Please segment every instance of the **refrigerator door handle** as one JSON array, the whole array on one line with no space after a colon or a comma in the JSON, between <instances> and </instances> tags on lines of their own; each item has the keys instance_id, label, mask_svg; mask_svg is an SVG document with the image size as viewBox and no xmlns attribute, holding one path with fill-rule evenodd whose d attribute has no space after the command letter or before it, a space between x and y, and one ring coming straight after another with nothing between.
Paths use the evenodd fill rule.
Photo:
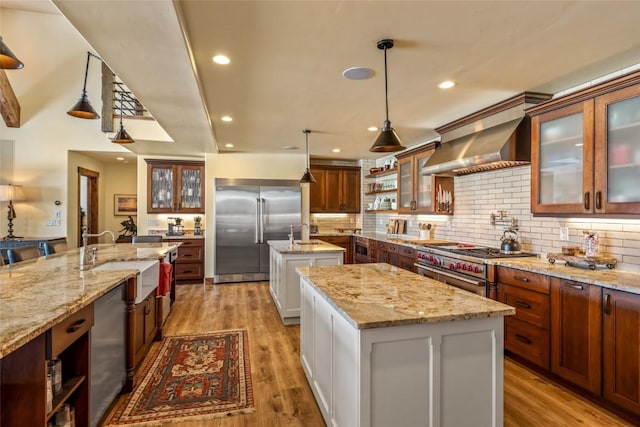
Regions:
<instances>
[{"instance_id":1,"label":"refrigerator door handle","mask_svg":"<svg viewBox=\"0 0 640 427\"><path fill-rule=\"evenodd\" d=\"M260 198L256 198L256 219L255 240L254 238L256 244L262 243L261 242L261 236L262 232L261 227L261 209Z\"/></svg>"},{"instance_id":2,"label":"refrigerator door handle","mask_svg":"<svg viewBox=\"0 0 640 427\"><path fill-rule=\"evenodd\" d=\"M260 198L261 205L260 210L260 214L259 218L260 224L260 243L265 243L264 240L264 218L265 202L266 202L264 198Z\"/></svg>"}]
</instances>

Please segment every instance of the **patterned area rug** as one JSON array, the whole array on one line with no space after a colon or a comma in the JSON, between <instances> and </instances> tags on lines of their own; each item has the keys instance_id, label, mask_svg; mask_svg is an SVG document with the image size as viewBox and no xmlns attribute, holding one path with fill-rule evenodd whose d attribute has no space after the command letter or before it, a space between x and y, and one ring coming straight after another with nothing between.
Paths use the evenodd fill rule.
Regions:
<instances>
[{"instance_id":1,"label":"patterned area rug","mask_svg":"<svg viewBox=\"0 0 640 427\"><path fill-rule=\"evenodd\" d=\"M129 399L118 408L107 424L111 426L134 425L157 425L165 423L192 420L200 420L254 411L247 332L243 330L231 330L202 335L171 336L165 337L158 351L149 358L142 371L142 379L130 395Z\"/></svg>"}]
</instances>

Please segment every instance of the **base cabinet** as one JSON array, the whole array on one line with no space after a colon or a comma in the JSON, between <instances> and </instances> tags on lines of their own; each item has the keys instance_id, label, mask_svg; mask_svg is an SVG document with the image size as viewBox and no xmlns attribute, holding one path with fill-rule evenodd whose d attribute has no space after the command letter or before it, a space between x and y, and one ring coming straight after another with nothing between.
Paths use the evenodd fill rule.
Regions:
<instances>
[{"instance_id":1,"label":"base cabinet","mask_svg":"<svg viewBox=\"0 0 640 427\"><path fill-rule=\"evenodd\" d=\"M299 283L301 296L300 356L303 369L327 425L356 427L405 425L410 426L501 426L503 422L503 321L502 317L368 329L357 329L305 279L301 278Z\"/></svg>"},{"instance_id":2,"label":"base cabinet","mask_svg":"<svg viewBox=\"0 0 640 427\"><path fill-rule=\"evenodd\" d=\"M180 240L172 239L167 239L166 242L178 242L182 243L178 248L178 257L175 263L175 278L176 284L198 283L204 281L204 239L196 238L185 238Z\"/></svg>"},{"instance_id":3,"label":"base cabinet","mask_svg":"<svg viewBox=\"0 0 640 427\"><path fill-rule=\"evenodd\" d=\"M354 236L322 236L322 237L318 237L318 239L334 245L339 246L345 249L343 264L354 264Z\"/></svg>"},{"instance_id":4,"label":"base cabinet","mask_svg":"<svg viewBox=\"0 0 640 427\"><path fill-rule=\"evenodd\" d=\"M155 339L157 330L157 313L156 290L151 293L140 303L135 306L135 328L134 336L135 360L134 365L138 366L148 352L152 343Z\"/></svg>"}]
</instances>

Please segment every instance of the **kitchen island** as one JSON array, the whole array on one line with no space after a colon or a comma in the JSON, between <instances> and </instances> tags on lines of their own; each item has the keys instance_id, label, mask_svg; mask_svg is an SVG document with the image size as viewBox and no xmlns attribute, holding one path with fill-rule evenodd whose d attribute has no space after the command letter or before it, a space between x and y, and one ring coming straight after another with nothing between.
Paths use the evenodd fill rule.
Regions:
<instances>
[{"instance_id":1,"label":"kitchen island","mask_svg":"<svg viewBox=\"0 0 640 427\"><path fill-rule=\"evenodd\" d=\"M341 426L417 425L424 426L502 426L503 415L503 316L516 314L514 308L385 264L359 264L338 266L299 267L301 294L301 340L300 355L303 369L327 424Z\"/></svg>"},{"instance_id":2,"label":"kitchen island","mask_svg":"<svg viewBox=\"0 0 640 427\"><path fill-rule=\"evenodd\" d=\"M300 310L300 293L299 278L295 267L306 266L339 265L343 264L345 249L341 247L318 240L313 239L304 242L295 241L293 245L287 240L268 241L270 248L270 291L275 305L284 324L299 324Z\"/></svg>"}]
</instances>

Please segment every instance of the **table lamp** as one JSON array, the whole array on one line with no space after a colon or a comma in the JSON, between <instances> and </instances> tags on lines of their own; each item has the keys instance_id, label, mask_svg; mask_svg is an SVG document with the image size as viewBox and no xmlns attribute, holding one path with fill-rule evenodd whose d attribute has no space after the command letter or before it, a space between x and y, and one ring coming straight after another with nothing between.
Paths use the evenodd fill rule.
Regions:
<instances>
[{"instance_id":1,"label":"table lamp","mask_svg":"<svg viewBox=\"0 0 640 427\"><path fill-rule=\"evenodd\" d=\"M20 236L13 236L13 220L17 217L13 205L13 201L20 201L25 200L25 197L23 187L20 185L2 184L4 185L0 185L0 202L8 201L8 213L7 217L8 221L8 235L3 238L3 240L18 238Z\"/></svg>"}]
</instances>

